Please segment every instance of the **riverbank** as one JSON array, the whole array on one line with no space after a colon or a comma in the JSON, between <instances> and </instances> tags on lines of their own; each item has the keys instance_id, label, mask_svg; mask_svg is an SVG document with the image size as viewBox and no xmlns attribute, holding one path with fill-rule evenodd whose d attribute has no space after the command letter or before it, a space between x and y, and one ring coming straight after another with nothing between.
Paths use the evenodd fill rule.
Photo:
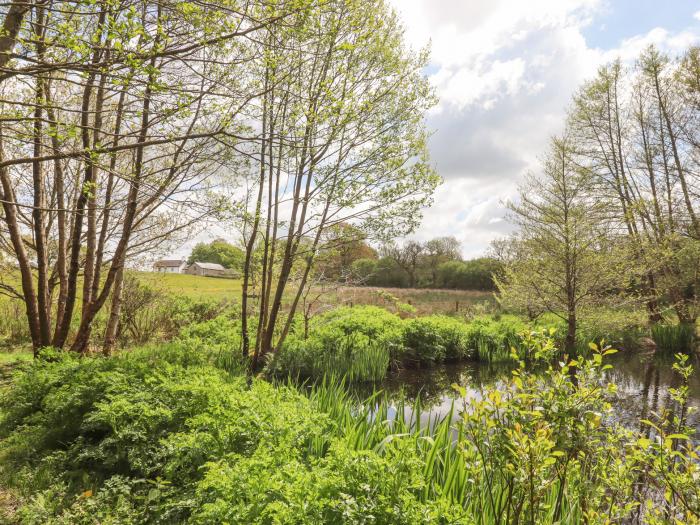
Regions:
<instances>
[{"instance_id":1,"label":"riverbank","mask_svg":"<svg viewBox=\"0 0 700 525\"><path fill-rule=\"evenodd\" d=\"M301 388L254 379L249 389L244 374L222 368L221 348L190 333L177 343L123 353L108 359L57 355L25 365L4 392L0 406L0 480L15 508L12 519L20 523L355 523L417 523L498 523L505 512L513 520L542 523L597 523L627 519L634 512L646 520L660 514L691 524L698 509L698 464L685 458L700 451L688 449L684 422L653 417L641 432L617 424L612 416L615 409L610 400L616 389L606 378L607 350L594 350L591 360L579 360L576 387L566 366L554 366L534 375L522 365L471 399L467 411L453 404L445 416L425 425L420 406L378 399L358 400L341 383L327 382ZM546 337L531 341L539 350L551 346ZM464 399L468 386L460 382L452 388ZM672 490L668 505L658 504L668 490Z\"/></svg>"}]
</instances>

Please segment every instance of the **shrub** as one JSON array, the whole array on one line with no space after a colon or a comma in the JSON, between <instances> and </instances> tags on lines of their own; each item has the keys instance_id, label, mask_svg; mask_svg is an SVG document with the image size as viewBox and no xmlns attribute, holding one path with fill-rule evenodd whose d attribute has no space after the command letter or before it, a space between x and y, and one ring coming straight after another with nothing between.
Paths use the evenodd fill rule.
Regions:
<instances>
[{"instance_id":1,"label":"shrub","mask_svg":"<svg viewBox=\"0 0 700 525\"><path fill-rule=\"evenodd\" d=\"M469 325L469 333L470 347L478 360L491 362L511 360L511 348L520 346L522 334L529 330L528 325L516 317L503 315L498 320L488 317L475 318Z\"/></svg>"},{"instance_id":2,"label":"shrub","mask_svg":"<svg viewBox=\"0 0 700 525\"><path fill-rule=\"evenodd\" d=\"M658 420L642 422L648 433L627 430L614 422L608 397L616 392L615 385L604 383L604 357L613 351L593 347L592 359L578 359L575 383L566 363L553 364L541 374L528 373L523 363L495 388L488 388L464 410L423 425L419 402L410 411L376 396L356 404L341 383L324 383L311 388L307 397L294 388L229 375L210 365L202 354L178 346L144 349L106 359L54 354L52 362L37 360L17 375L0 400L0 472L3 489L17 489L25 502L10 522L30 524L132 524L153 523L310 524L497 523L506 522L539 523L696 523L700 510L698 447L682 417L660 415ZM682 414L688 414L688 384L692 369L687 355L679 355L673 369L680 377L680 387L668 390ZM546 335L531 337L533 355L545 354L551 343Z\"/></svg>"},{"instance_id":3,"label":"shrub","mask_svg":"<svg viewBox=\"0 0 700 525\"><path fill-rule=\"evenodd\" d=\"M404 359L425 364L439 363L449 360L463 359L472 356L469 337L470 333L468 325L457 319L445 316L429 316L406 321L403 333Z\"/></svg>"},{"instance_id":4,"label":"shrub","mask_svg":"<svg viewBox=\"0 0 700 525\"><path fill-rule=\"evenodd\" d=\"M198 353L176 348L144 350L108 359L64 357L54 363L38 362L16 377L13 387L2 399L0 459L2 478L35 499L25 510L26 522L94 522L89 508L98 501L104 518L110 516L114 523L179 522L191 513L195 490L206 462L228 456L252 457L259 447L293 451L303 459L329 430L329 420L295 390L255 380L249 389L243 376L233 378L196 357ZM125 508L120 494L129 496Z\"/></svg>"},{"instance_id":5,"label":"shrub","mask_svg":"<svg viewBox=\"0 0 700 525\"><path fill-rule=\"evenodd\" d=\"M272 357L267 366L268 373L279 376L294 376L319 378L325 375L346 375L350 381L378 381L385 377L391 361L401 354L402 321L399 317L383 309L372 306L359 306L357 307L343 307L328 312L312 320L308 338L304 339L302 334L296 333L290 334L282 347Z\"/></svg>"},{"instance_id":6,"label":"shrub","mask_svg":"<svg viewBox=\"0 0 700 525\"><path fill-rule=\"evenodd\" d=\"M432 501L422 502L420 496L424 483L422 473L424 462L418 455L414 445L406 440L388 443L381 455L371 450L354 450L343 440L336 440L326 455L309 469L302 460L287 452L260 448L249 458L231 458L209 466L204 480L199 484L198 497L201 504L193 519L198 523L220 523L339 524L343 523L420 524L439 523L441 518L457 517L464 514L459 508L439 499L441 506Z\"/></svg>"},{"instance_id":7,"label":"shrub","mask_svg":"<svg viewBox=\"0 0 700 525\"><path fill-rule=\"evenodd\" d=\"M244 370L246 364L241 355L242 342L240 330L240 322L225 316L219 316L207 321L193 324L183 329L176 341L180 345L194 352L201 352L212 356L216 365L230 372Z\"/></svg>"},{"instance_id":8,"label":"shrub","mask_svg":"<svg viewBox=\"0 0 700 525\"><path fill-rule=\"evenodd\" d=\"M588 343L592 341L598 342L602 340L618 349L634 349L641 337L648 334L647 327L647 313L640 309L624 309L596 308L582 313L577 332L577 345L583 352L588 347ZM560 333L565 335L565 328Z\"/></svg>"},{"instance_id":9,"label":"shrub","mask_svg":"<svg viewBox=\"0 0 700 525\"><path fill-rule=\"evenodd\" d=\"M25 306L23 302L18 300L0 296L0 346L15 347L19 345L31 343L31 337L26 319Z\"/></svg>"}]
</instances>

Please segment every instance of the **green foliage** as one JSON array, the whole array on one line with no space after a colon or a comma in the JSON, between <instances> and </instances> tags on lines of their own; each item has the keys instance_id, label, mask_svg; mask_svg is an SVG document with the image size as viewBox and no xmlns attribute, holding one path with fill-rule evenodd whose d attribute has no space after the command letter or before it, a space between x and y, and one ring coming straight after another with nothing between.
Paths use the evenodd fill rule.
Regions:
<instances>
[{"instance_id":1,"label":"green foliage","mask_svg":"<svg viewBox=\"0 0 700 525\"><path fill-rule=\"evenodd\" d=\"M526 323L514 316L501 316L497 319L490 317L480 317L471 321L469 328L470 345L475 351L475 355L478 360L486 362L506 361L511 359L511 350L520 346L522 339L522 335L527 333L531 330Z\"/></svg>"},{"instance_id":2,"label":"green foliage","mask_svg":"<svg viewBox=\"0 0 700 525\"><path fill-rule=\"evenodd\" d=\"M651 331L652 337L659 350L665 353L674 354L680 352L688 353L693 349L696 338L696 329L695 325L687 324L656 324L651 327Z\"/></svg>"},{"instance_id":3,"label":"green foliage","mask_svg":"<svg viewBox=\"0 0 700 525\"><path fill-rule=\"evenodd\" d=\"M381 257L378 261L373 261L371 265L367 260L356 261L356 264L352 266L354 272L357 272L358 277L364 276L363 284L371 286L392 287L397 287L399 288L408 287L409 283L409 278L405 271L392 259L388 257Z\"/></svg>"},{"instance_id":4,"label":"green foliage","mask_svg":"<svg viewBox=\"0 0 700 525\"><path fill-rule=\"evenodd\" d=\"M418 259L416 270L419 286L433 288L488 291L495 290L494 276L501 270L501 264L493 258L479 258L465 261L459 260L448 260L431 267L432 259L427 255ZM366 258L354 260L351 266L352 276L361 284L371 286L404 288L409 286L409 277L407 272L399 266L395 260L390 257L386 256L377 260Z\"/></svg>"},{"instance_id":5,"label":"green foliage","mask_svg":"<svg viewBox=\"0 0 700 525\"><path fill-rule=\"evenodd\" d=\"M422 364L430 364L456 360L472 357L473 348L470 344L470 332L468 327L464 322L457 319L445 316L428 316L405 321L403 332L403 343L404 351L402 357L403 361L413 361Z\"/></svg>"},{"instance_id":6,"label":"green foliage","mask_svg":"<svg viewBox=\"0 0 700 525\"><path fill-rule=\"evenodd\" d=\"M308 338L304 338L303 334L295 333L288 337L283 347L276 352L268 364L268 371L274 375L287 376L314 377L319 378L325 375L347 375L351 381L376 381L385 378L391 359L400 353L402 321L399 317L381 308L370 306L362 307L344 307L333 310L312 320Z\"/></svg>"},{"instance_id":7,"label":"green foliage","mask_svg":"<svg viewBox=\"0 0 700 525\"><path fill-rule=\"evenodd\" d=\"M437 286L442 288L457 289L486 290L495 290L494 275L498 274L501 270L502 265L496 260L491 258L478 258L473 260L463 261L450 261L440 264L437 269Z\"/></svg>"},{"instance_id":8,"label":"green foliage","mask_svg":"<svg viewBox=\"0 0 700 525\"><path fill-rule=\"evenodd\" d=\"M3 478L34 498L25 512L27 522L46 523L54 518L63 523L97 523L103 519L117 523L178 522L187 517L196 504L194 496L206 462L233 455L252 456L259 446L298 451L302 458L328 427L328 419L310 409L309 402L292 390L256 380L248 390L244 376L233 378L206 363L206 354L179 345L162 348L138 351L108 359L77 359L67 355L54 362L36 362L16 378L12 389L2 398L2 443L0 450ZM86 491L95 494L102 512L93 517L90 509L96 502Z\"/></svg>"},{"instance_id":9,"label":"green foliage","mask_svg":"<svg viewBox=\"0 0 700 525\"><path fill-rule=\"evenodd\" d=\"M692 443L692 430L686 427L688 383L692 370L687 355L678 355L674 366L681 383L669 392L680 408L676 414L643 423L651 434L637 433L614 424L609 399L616 387L603 381L604 358L614 351L592 345L592 357L550 366L543 374L530 374L522 361L510 378L489 389L462 409L425 425L420 405L392 404L378 394L359 404L347 391L343 382L324 381L301 393L296 388L230 375L210 365L208 354L178 344L136 351L107 359L55 354L52 361L37 360L18 374L0 402L0 476L3 486L15 490L22 504L12 521L27 524L130 524L153 523L309 524L502 523L511 523L618 523L633 520L657 524L698 523L700 508L698 446ZM545 357L553 343L547 334L532 333L527 343L531 355ZM187 332L188 341L215 331L212 340L226 340L226 327L212 322ZM464 396L464 389L454 384L457 395Z\"/></svg>"},{"instance_id":10,"label":"green foliage","mask_svg":"<svg viewBox=\"0 0 700 525\"><path fill-rule=\"evenodd\" d=\"M224 268L236 270L242 270L245 254L243 250L222 239L217 239L209 243L198 243L192 250L187 262L189 264L196 262L205 262L221 264Z\"/></svg>"},{"instance_id":11,"label":"green foliage","mask_svg":"<svg viewBox=\"0 0 700 525\"><path fill-rule=\"evenodd\" d=\"M511 359L511 347L520 347L524 334L529 332L528 326L514 316L502 316L497 320L491 317L480 317L468 322L448 316L428 316L403 320L382 308L365 306L337 308L317 317L311 323L308 338L299 333L290 334L282 348L271 357L266 368L270 374L280 377L288 376L320 379L325 375L344 376L350 381L378 381L385 378L391 367L430 366L448 361L474 358L483 361L506 361Z\"/></svg>"},{"instance_id":12,"label":"green foliage","mask_svg":"<svg viewBox=\"0 0 700 525\"><path fill-rule=\"evenodd\" d=\"M0 296L0 346L12 347L30 342L31 338L27 324L23 318L25 306L21 301Z\"/></svg>"}]
</instances>

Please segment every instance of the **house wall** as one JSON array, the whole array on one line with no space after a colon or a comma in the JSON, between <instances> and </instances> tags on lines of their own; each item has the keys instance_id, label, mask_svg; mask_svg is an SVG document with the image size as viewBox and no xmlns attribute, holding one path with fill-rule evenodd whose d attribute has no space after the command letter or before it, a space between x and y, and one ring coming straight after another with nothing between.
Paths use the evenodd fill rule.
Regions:
<instances>
[{"instance_id":1,"label":"house wall","mask_svg":"<svg viewBox=\"0 0 700 525\"><path fill-rule=\"evenodd\" d=\"M182 273L183 268L182 266L178 267L170 266L159 266L154 268L156 272L161 273Z\"/></svg>"},{"instance_id":2,"label":"house wall","mask_svg":"<svg viewBox=\"0 0 700 525\"><path fill-rule=\"evenodd\" d=\"M194 265L189 266L185 271L185 273L192 275L203 275L202 273L202 269L197 266L193 264Z\"/></svg>"},{"instance_id":3,"label":"house wall","mask_svg":"<svg viewBox=\"0 0 700 525\"><path fill-rule=\"evenodd\" d=\"M220 277L225 275L225 271L220 270L216 270L206 269L200 267L193 264L185 270L184 274L185 273L192 275L205 276Z\"/></svg>"}]
</instances>

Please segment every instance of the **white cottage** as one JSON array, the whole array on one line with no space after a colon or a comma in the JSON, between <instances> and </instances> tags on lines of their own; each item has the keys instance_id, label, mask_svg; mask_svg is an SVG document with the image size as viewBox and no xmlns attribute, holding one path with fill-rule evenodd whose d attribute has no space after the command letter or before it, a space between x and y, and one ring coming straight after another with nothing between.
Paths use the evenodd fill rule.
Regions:
<instances>
[{"instance_id":1,"label":"white cottage","mask_svg":"<svg viewBox=\"0 0 700 525\"><path fill-rule=\"evenodd\" d=\"M153 268L155 272L164 273L184 273L186 267L186 263L184 259L178 260L172 260L162 259L164 260L159 260L154 263Z\"/></svg>"}]
</instances>

